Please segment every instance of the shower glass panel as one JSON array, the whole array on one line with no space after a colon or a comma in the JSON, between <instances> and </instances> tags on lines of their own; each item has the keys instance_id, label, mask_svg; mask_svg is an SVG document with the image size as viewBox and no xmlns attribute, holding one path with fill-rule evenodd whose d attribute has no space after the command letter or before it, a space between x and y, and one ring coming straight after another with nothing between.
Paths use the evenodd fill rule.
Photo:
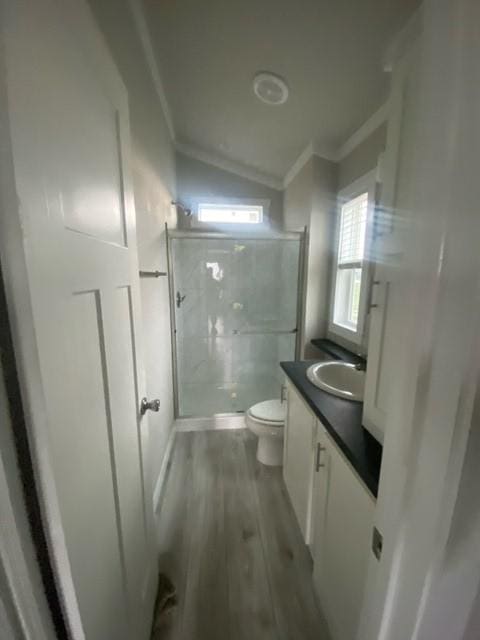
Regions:
<instances>
[{"instance_id":1,"label":"shower glass panel","mask_svg":"<svg viewBox=\"0 0 480 640\"><path fill-rule=\"evenodd\" d=\"M279 361L293 359L295 354L297 319L297 295L300 249L300 236L293 234L284 238L266 239L239 239L211 237L175 237L171 239L175 307L178 413L181 417L191 416L206 417L219 414L243 412L257 402L279 396L282 377L279 366Z\"/></svg>"}]
</instances>

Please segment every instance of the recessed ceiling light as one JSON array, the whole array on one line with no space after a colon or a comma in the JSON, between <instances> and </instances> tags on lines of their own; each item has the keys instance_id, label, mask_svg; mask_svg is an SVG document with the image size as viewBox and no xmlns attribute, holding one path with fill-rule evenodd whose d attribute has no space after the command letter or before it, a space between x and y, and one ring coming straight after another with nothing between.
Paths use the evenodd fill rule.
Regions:
<instances>
[{"instance_id":1,"label":"recessed ceiling light","mask_svg":"<svg viewBox=\"0 0 480 640\"><path fill-rule=\"evenodd\" d=\"M289 94L289 89L284 79L274 73L268 72L260 72L255 75L253 82L253 87L255 95L263 102L270 105L279 105L286 102Z\"/></svg>"}]
</instances>

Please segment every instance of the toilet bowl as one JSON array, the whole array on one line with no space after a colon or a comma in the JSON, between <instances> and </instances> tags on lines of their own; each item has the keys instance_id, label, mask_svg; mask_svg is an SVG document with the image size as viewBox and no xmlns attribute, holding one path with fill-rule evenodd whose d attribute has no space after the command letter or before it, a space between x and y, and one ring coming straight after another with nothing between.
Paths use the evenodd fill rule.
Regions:
<instances>
[{"instance_id":1,"label":"toilet bowl","mask_svg":"<svg viewBox=\"0 0 480 640\"><path fill-rule=\"evenodd\" d=\"M258 436L257 457L258 461L265 465L272 466L281 466L283 461L283 439L286 410L286 404L276 399L261 402L250 407L246 413L246 422L247 426L254 434Z\"/></svg>"}]
</instances>

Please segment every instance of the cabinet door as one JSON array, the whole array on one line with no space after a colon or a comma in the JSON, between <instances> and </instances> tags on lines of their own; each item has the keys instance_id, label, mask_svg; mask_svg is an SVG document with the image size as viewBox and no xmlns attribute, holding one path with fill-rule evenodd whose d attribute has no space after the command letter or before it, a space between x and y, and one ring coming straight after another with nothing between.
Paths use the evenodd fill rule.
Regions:
<instances>
[{"instance_id":1,"label":"cabinet door","mask_svg":"<svg viewBox=\"0 0 480 640\"><path fill-rule=\"evenodd\" d=\"M326 499L321 491L318 495L318 505L325 515L320 517L320 510L316 519L322 525L319 540L319 548L315 543L314 562L314 584L329 626L333 640L354 640L360 615L367 572L374 515L374 499L364 487L355 473L327 435L324 440L327 445L321 473L326 479Z\"/></svg>"},{"instance_id":2,"label":"cabinet door","mask_svg":"<svg viewBox=\"0 0 480 640\"><path fill-rule=\"evenodd\" d=\"M403 287L403 270L405 238L409 228L409 212L413 209L409 201L414 164L411 160L415 155L416 135L414 115L418 93L418 65L414 64L418 51L414 47L397 68L394 74L386 147L382 174L381 205L376 217L375 237L373 247L375 270L372 289L368 349L368 362L365 387L363 425L382 443L390 395L395 379L395 355L397 346L394 342L395 329L405 313Z\"/></svg>"},{"instance_id":3,"label":"cabinet door","mask_svg":"<svg viewBox=\"0 0 480 640\"><path fill-rule=\"evenodd\" d=\"M287 382L287 413L285 429L283 474L288 493L306 544L311 544L311 515L312 493L314 448L314 434L316 423L315 418L299 395L293 388L291 384Z\"/></svg>"}]
</instances>

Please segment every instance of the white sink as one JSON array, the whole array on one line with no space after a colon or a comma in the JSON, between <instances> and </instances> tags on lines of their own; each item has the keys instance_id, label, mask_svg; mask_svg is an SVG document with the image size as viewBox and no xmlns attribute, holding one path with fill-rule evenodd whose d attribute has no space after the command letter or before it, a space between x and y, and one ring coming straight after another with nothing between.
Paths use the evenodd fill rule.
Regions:
<instances>
[{"instance_id":1,"label":"white sink","mask_svg":"<svg viewBox=\"0 0 480 640\"><path fill-rule=\"evenodd\" d=\"M333 395L355 401L363 401L364 394L365 372L356 368L354 364L336 361L328 361L314 364L308 368L306 374L309 381L317 387Z\"/></svg>"}]
</instances>

